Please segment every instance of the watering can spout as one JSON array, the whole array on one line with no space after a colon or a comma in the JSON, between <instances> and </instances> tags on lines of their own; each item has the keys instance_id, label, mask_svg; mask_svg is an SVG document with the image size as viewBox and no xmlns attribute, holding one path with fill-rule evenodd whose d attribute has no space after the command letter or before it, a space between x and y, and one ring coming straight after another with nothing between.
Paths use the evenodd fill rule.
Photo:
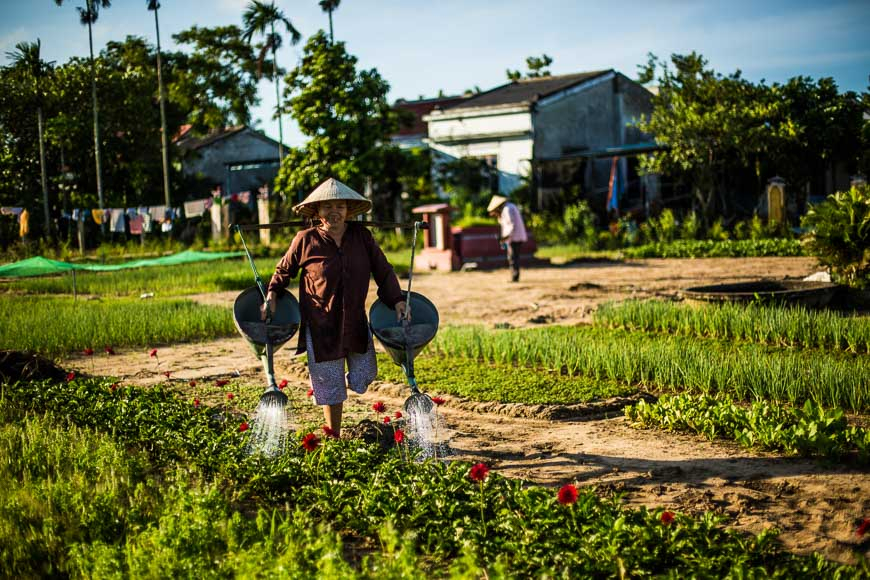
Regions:
<instances>
[{"instance_id":1,"label":"watering can spout","mask_svg":"<svg viewBox=\"0 0 870 580\"><path fill-rule=\"evenodd\" d=\"M263 405L270 405L285 406L288 402L288 398L275 384L271 384L265 391L261 397L260 402Z\"/></svg>"}]
</instances>

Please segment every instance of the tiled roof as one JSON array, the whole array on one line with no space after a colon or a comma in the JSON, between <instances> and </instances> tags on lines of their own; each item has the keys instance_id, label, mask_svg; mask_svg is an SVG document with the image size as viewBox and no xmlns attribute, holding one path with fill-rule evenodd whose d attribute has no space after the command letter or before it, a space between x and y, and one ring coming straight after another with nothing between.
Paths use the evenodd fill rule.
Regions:
<instances>
[{"instance_id":1,"label":"tiled roof","mask_svg":"<svg viewBox=\"0 0 870 580\"><path fill-rule=\"evenodd\" d=\"M215 130L202 137L190 136L183 136L177 141L177 145L182 148L190 150L196 150L232 135L236 134L246 129L247 125L238 125L240 126L227 127Z\"/></svg>"},{"instance_id":2,"label":"tiled roof","mask_svg":"<svg viewBox=\"0 0 870 580\"><path fill-rule=\"evenodd\" d=\"M450 108L450 110L532 103L540 99L569 88L573 86L611 72L611 70L603 70L573 74L523 79L487 91L474 96Z\"/></svg>"}]
</instances>

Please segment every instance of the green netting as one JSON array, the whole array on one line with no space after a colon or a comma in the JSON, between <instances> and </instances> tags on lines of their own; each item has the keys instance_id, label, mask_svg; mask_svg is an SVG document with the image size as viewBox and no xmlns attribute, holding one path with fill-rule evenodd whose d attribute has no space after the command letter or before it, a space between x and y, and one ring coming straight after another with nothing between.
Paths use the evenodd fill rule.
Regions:
<instances>
[{"instance_id":1,"label":"green netting","mask_svg":"<svg viewBox=\"0 0 870 580\"><path fill-rule=\"evenodd\" d=\"M67 272L71 270L98 271L113 271L132 268L175 265L187 263L222 259L241 256L244 252L201 252L189 250L168 256L158 258L137 260L129 262L109 265L87 264L74 264L49 259L39 256L0 266L0 278L10 278L36 276L56 274Z\"/></svg>"}]
</instances>

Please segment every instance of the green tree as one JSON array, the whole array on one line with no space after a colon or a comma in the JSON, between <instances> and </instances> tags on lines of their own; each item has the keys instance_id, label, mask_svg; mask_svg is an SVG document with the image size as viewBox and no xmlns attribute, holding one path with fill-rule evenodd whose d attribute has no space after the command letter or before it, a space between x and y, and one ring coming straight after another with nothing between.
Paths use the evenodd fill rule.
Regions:
<instances>
[{"instance_id":1,"label":"green tree","mask_svg":"<svg viewBox=\"0 0 870 580\"><path fill-rule=\"evenodd\" d=\"M330 42L334 42L333 23L333 12L339 7L341 0L319 0L319 4L323 12L328 13L329 20L329 24Z\"/></svg>"},{"instance_id":2,"label":"green tree","mask_svg":"<svg viewBox=\"0 0 870 580\"><path fill-rule=\"evenodd\" d=\"M43 79L51 73L53 63L47 63L41 59L41 43L39 39L34 43L20 43L16 45L16 50L6 53L12 62L12 66L22 74L22 81L20 89L28 92L32 91L34 103L36 107L41 183L43 198L44 222L43 233L46 238L50 237L51 223L49 208L49 198L45 146L43 108Z\"/></svg>"},{"instance_id":3,"label":"green tree","mask_svg":"<svg viewBox=\"0 0 870 580\"><path fill-rule=\"evenodd\" d=\"M289 148L276 179L276 188L298 196L308 191L331 175L362 192L367 177L379 175L383 168L385 145L397 126L396 115L386 98L390 86L375 69L356 71L357 58L346 52L344 42L331 43L323 30L308 38L300 64L287 75L284 108L296 121L302 133L309 138L305 148Z\"/></svg>"},{"instance_id":4,"label":"green tree","mask_svg":"<svg viewBox=\"0 0 870 580\"><path fill-rule=\"evenodd\" d=\"M532 56L526 58L527 70L525 78L537 78L550 76L551 74L547 67L553 62L553 58L543 53L540 57ZM506 74L510 81L517 81L524 77L520 71L507 69Z\"/></svg>"},{"instance_id":5,"label":"green tree","mask_svg":"<svg viewBox=\"0 0 870 580\"><path fill-rule=\"evenodd\" d=\"M161 3L157 0L147 0L147 9L154 12L156 44L157 68L158 90L160 106L161 130L161 147L163 170L164 203L167 207L171 206L169 172L168 132L167 131L165 106L166 94L162 73L161 51L158 13Z\"/></svg>"},{"instance_id":6,"label":"green tree","mask_svg":"<svg viewBox=\"0 0 870 580\"><path fill-rule=\"evenodd\" d=\"M671 60L675 70L651 57L651 66L657 66L662 71L658 79L659 91L653 98L653 115L637 124L641 130L654 135L657 142L666 148L641 159L641 171L657 173L668 173L691 186L696 204L707 224L718 214L729 212L727 185L734 169L754 166L760 157L765 157L775 148L796 137L796 128L786 113L784 104L764 85L755 85L742 78L740 71L726 77L706 68L707 60L694 52L689 55L672 55ZM649 75L641 74L641 80L647 80Z\"/></svg>"},{"instance_id":7,"label":"green tree","mask_svg":"<svg viewBox=\"0 0 870 580\"><path fill-rule=\"evenodd\" d=\"M279 124L279 160L283 160L283 128L280 97L280 82L279 71L276 58L276 52L282 45L282 37L274 28L283 24L285 30L290 36L291 45L296 45L301 39L301 35L284 14L273 2L267 4L259 0L251 0L243 14L244 34L244 39L250 42L255 34L264 37L257 63L261 66L268 50L272 53L273 80L275 84L276 106L276 112Z\"/></svg>"},{"instance_id":8,"label":"green tree","mask_svg":"<svg viewBox=\"0 0 870 580\"><path fill-rule=\"evenodd\" d=\"M94 138L97 190L100 209L104 208L101 150L99 122L99 109L97 95L97 85L96 72L94 66L94 59L92 26L98 20L100 8L107 8L111 6L111 0L85 0L85 8L77 7L81 24L88 26L91 72L91 80ZM56 6L62 6L65 0L55 0Z\"/></svg>"}]
</instances>

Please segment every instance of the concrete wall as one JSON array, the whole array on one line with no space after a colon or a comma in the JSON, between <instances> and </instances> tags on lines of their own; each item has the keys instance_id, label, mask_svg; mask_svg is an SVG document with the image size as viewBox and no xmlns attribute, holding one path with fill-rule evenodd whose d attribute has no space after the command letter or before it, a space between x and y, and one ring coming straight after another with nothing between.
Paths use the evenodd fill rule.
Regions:
<instances>
[{"instance_id":1,"label":"concrete wall","mask_svg":"<svg viewBox=\"0 0 870 580\"><path fill-rule=\"evenodd\" d=\"M228 187L226 163L242 163L246 161L278 160L278 145L258 135L249 129L236 133L190 153L183 166L185 174L192 175L200 173L212 184ZM272 183L279 166L275 164L254 169L253 167L231 172L229 187L229 193L247 190L254 190L267 182Z\"/></svg>"},{"instance_id":2,"label":"concrete wall","mask_svg":"<svg viewBox=\"0 0 870 580\"><path fill-rule=\"evenodd\" d=\"M652 101L652 94L642 86L618 72L620 90L622 94L623 106L623 122L625 126L625 144L630 144L653 141L653 137L640 131L637 127L631 126L637 122L643 117L649 118L653 110Z\"/></svg>"}]
</instances>

